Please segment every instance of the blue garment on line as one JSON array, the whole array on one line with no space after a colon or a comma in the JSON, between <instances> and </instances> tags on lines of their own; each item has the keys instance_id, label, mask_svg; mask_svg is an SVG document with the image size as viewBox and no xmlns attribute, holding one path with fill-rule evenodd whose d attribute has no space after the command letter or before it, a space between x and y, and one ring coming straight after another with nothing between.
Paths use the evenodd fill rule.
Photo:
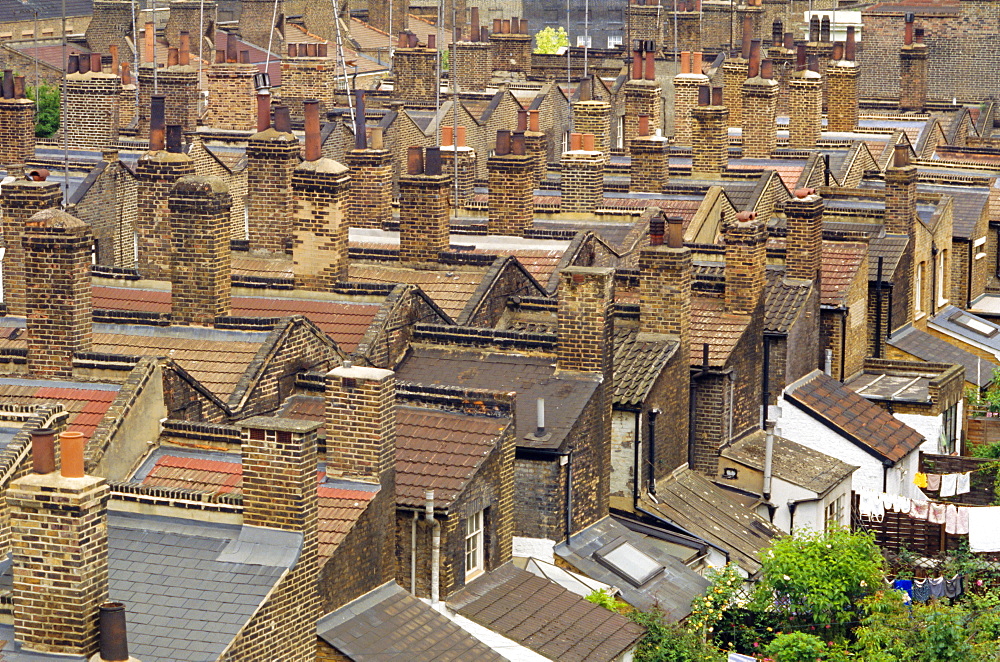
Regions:
<instances>
[{"instance_id":1,"label":"blue garment on line","mask_svg":"<svg viewBox=\"0 0 1000 662\"><path fill-rule=\"evenodd\" d=\"M911 580L898 579L893 582L893 588L899 590L903 591L912 598L913 596L913 581Z\"/></svg>"}]
</instances>

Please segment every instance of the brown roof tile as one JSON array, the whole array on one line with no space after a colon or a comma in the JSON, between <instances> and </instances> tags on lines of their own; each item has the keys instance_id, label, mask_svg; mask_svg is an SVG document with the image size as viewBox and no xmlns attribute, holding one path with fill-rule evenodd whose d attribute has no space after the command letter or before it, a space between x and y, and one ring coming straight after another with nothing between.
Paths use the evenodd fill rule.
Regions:
<instances>
[{"instance_id":1,"label":"brown roof tile","mask_svg":"<svg viewBox=\"0 0 1000 662\"><path fill-rule=\"evenodd\" d=\"M38 404L49 401L61 403L69 416L67 429L80 432L90 438L119 392L119 386L108 386L99 390L85 383L71 385L67 383L57 387L46 381L0 379L0 400L7 403L28 404Z\"/></svg>"},{"instance_id":2,"label":"brown roof tile","mask_svg":"<svg viewBox=\"0 0 1000 662\"><path fill-rule=\"evenodd\" d=\"M419 270L381 264L377 265L353 263L349 266L350 281L363 282L386 283L392 284L399 283L417 285L442 309L453 318L458 316L475 293L484 278L485 270L481 269L467 270Z\"/></svg>"},{"instance_id":3,"label":"brown roof tile","mask_svg":"<svg viewBox=\"0 0 1000 662\"><path fill-rule=\"evenodd\" d=\"M732 351L746 330L751 316L726 313L724 299L715 297L692 296L691 303L690 341L691 364L700 366L703 361L703 345L707 343L709 347L709 366L714 367L721 367L725 365Z\"/></svg>"}]
</instances>

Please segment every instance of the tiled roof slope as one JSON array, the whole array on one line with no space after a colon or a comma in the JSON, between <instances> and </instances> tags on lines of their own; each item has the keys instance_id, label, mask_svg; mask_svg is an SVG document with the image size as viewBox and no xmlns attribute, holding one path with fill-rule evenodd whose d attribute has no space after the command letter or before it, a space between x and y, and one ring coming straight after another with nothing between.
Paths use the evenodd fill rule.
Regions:
<instances>
[{"instance_id":1,"label":"tiled roof slope","mask_svg":"<svg viewBox=\"0 0 1000 662\"><path fill-rule=\"evenodd\" d=\"M502 567L473 581L449 599L449 605L460 614L551 659L563 662L609 662L617 659L643 636L644 629L621 615L589 602L554 583L507 563Z\"/></svg>"},{"instance_id":2,"label":"tiled roof slope","mask_svg":"<svg viewBox=\"0 0 1000 662\"><path fill-rule=\"evenodd\" d=\"M472 660L486 662L501 662L505 659L431 607L414 597L393 582L378 588L324 617L318 622L318 636L355 662L441 662L448 660Z\"/></svg>"},{"instance_id":3,"label":"tiled roof slope","mask_svg":"<svg viewBox=\"0 0 1000 662\"><path fill-rule=\"evenodd\" d=\"M462 491L484 461L499 442L499 437L512 421L508 418L481 417L417 407L398 407L397 412L396 486L397 505L420 507L425 503L425 491L431 489L442 506L449 506Z\"/></svg>"},{"instance_id":4,"label":"tiled roof slope","mask_svg":"<svg viewBox=\"0 0 1000 662\"><path fill-rule=\"evenodd\" d=\"M881 458L896 462L918 447L924 440L921 435L885 410L845 387L838 381L817 370L788 386L785 392L785 398L799 406L811 415Z\"/></svg>"},{"instance_id":5,"label":"tiled roof slope","mask_svg":"<svg viewBox=\"0 0 1000 662\"><path fill-rule=\"evenodd\" d=\"M417 285L439 306L454 319L461 313L480 285L484 277L485 270L419 270L381 264L377 265L352 263L349 269L349 277L351 281L393 284L398 283Z\"/></svg>"},{"instance_id":6,"label":"tiled roof slope","mask_svg":"<svg viewBox=\"0 0 1000 662\"><path fill-rule=\"evenodd\" d=\"M869 244L869 281L874 282L878 279L878 258L883 257L882 274L883 282L888 282L892 277L904 253L909 240L908 235L897 235L893 234L877 238L873 238Z\"/></svg>"},{"instance_id":7,"label":"tiled roof slope","mask_svg":"<svg viewBox=\"0 0 1000 662\"><path fill-rule=\"evenodd\" d=\"M0 400L7 403L36 404L43 402L60 402L69 416L67 429L80 432L90 438L119 392L119 386L115 385L8 378L0 378Z\"/></svg>"},{"instance_id":8,"label":"tiled roof slope","mask_svg":"<svg viewBox=\"0 0 1000 662\"><path fill-rule=\"evenodd\" d=\"M839 306L846 302L849 286L859 270L863 266L867 250L866 244L855 242L824 241L822 249L821 294L821 304Z\"/></svg>"},{"instance_id":9,"label":"tiled roof slope","mask_svg":"<svg viewBox=\"0 0 1000 662\"><path fill-rule=\"evenodd\" d=\"M988 385L993 379L993 371L999 366L940 338L909 325L903 329L894 333L885 343L926 362L957 364L965 367L965 381L982 387Z\"/></svg>"},{"instance_id":10,"label":"tiled roof slope","mask_svg":"<svg viewBox=\"0 0 1000 662\"><path fill-rule=\"evenodd\" d=\"M724 299L716 297L692 296L691 302L690 343L691 365L701 365L703 358L702 350L703 344L709 344L709 366L714 367L722 367L727 362L732 351L746 330L751 316L726 313Z\"/></svg>"},{"instance_id":11,"label":"tiled roof slope","mask_svg":"<svg viewBox=\"0 0 1000 662\"><path fill-rule=\"evenodd\" d=\"M785 278L783 272L769 270L767 274L767 281L764 297L764 331L772 333L786 333L798 316L800 311L807 301L811 290L811 281L800 279L791 279Z\"/></svg>"},{"instance_id":12,"label":"tiled roof slope","mask_svg":"<svg viewBox=\"0 0 1000 662\"><path fill-rule=\"evenodd\" d=\"M633 330L616 329L614 340L614 400L615 404L638 405L642 403L666 364L676 351L678 346L677 341L659 337L653 338L638 333Z\"/></svg>"},{"instance_id":13,"label":"tiled roof slope","mask_svg":"<svg viewBox=\"0 0 1000 662\"><path fill-rule=\"evenodd\" d=\"M729 552L733 560L749 573L755 573L762 567L757 554L781 533L767 522L749 510L703 476L685 467L676 471L657 486L657 504L644 500L643 505L660 513L672 523L714 545Z\"/></svg>"}]
</instances>

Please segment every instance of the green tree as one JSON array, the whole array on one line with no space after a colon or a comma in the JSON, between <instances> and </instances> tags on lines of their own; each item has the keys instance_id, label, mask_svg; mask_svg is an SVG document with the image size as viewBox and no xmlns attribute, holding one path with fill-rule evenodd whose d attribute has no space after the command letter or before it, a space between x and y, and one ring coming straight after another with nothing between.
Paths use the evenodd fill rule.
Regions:
<instances>
[{"instance_id":1,"label":"green tree","mask_svg":"<svg viewBox=\"0 0 1000 662\"><path fill-rule=\"evenodd\" d=\"M553 54L557 53L560 47L569 47L569 37L564 27L560 26L557 30L550 27L546 27L535 34L535 48L534 52L538 54Z\"/></svg>"},{"instance_id":2,"label":"green tree","mask_svg":"<svg viewBox=\"0 0 1000 662\"><path fill-rule=\"evenodd\" d=\"M55 134L60 125L60 91L58 87L42 83L37 89L26 85L25 95L36 102L36 119L35 136L41 138L48 138Z\"/></svg>"},{"instance_id":3,"label":"green tree","mask_svg":"<svg viewBox=\"0 0 1000 662\"><path fill-rule=\"evenodd\" d=\"M765 650L766 654L776 662L838 662L846 659L844 651L838 646L833 646L814 635L800 632L778 634Z\"/></svg>"}]
</instances>

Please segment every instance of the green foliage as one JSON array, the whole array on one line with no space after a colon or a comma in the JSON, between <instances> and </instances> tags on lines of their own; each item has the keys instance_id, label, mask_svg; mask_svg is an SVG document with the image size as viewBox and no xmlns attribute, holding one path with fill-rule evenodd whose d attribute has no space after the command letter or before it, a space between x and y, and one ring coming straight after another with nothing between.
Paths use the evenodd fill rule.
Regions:
<instances>
[{"instance_id":1,"label":"green foliage","mask_svg":"<svg viewBox=\"0 0 1000 662\"><path fill-rule=\"evenodd\" d=\"M984 389L977 389L973 387L968 387L965 393L968 405L973 410L979 410L995 414L1000 412L1000 367L993 369L991 383Z\"/></svg>"},{"instance_id":2,"label":"green foliage","mask_svg":"<svg viewBox=\"0 0 1000 662\"><path fill-rule=\"evenodd\" d=\"M856 617L855 606L864 596L881 586L885 572L885 562L872 536L864 532L854 532L841 528L834 528L824 533L797 531L794 535L779 538L761 555L763 579L758 588L757 604L761 605L768 599L774 599L774 608L791 622L831 625L833 637L845 637L850 630L849 625Z\"/></svg>"},{"instance_id":3,"label":"green foliage","mask_svg":"<svg viewBox=\"0 0 1000 662\"><path fill-rule=\"evenodd\" d=\"M612 611L623 614L627 614L632 609L628 604L615 597L611 592L605 589L598 589L585 596L586 600Z\"/></svg>"},{"instance_id":4,"label":"green foliage","mask_svg":"<svg viewBox=\"0 0 1000 662\"><path fill-rule=\"evenodd\" d=\"M560 26L557 31L551 27L547 27L535 34L535 48L534 53L541 54L553 54L557 53L560 47L569 47L569 37L564 27Z\"/></svg>"},{"instance_id":5,"label":"green foliage","mask_svg":"<svg viewBox=\"0 0 1000 662\"><path fill-rule=\"evenodd\" d=\"M727 657L715 647L705 641L697 634L676 624L670 624L665 621L662 613L656 611L647 613L634 611L629 615L633 621L647 628L647 633L639 643L634 658L635 662L722 662Z\"/></svg>"},{"instance_id":6,"label":"green foliage","mask_svg":"<svg viewBox=\"0 0 1000 662\"><path fill-rule=\"evenodd\" d=\"M714 631L715 627L723 617L726 611L734 606L734 600L741 588L744 580L736 564L729 563L719 571L711 570L708 574L708 578L711 582L705 594L696 598L692 603L692 611L687 621L687 625L690 630L702 632L705 637Z\"/></svg>"},{"instance_id":7,"label":"green foliage","mask_svg":"<svg viewBox=\"0 0 1000 662\"><path fill-rule=\"evenodd\" d=\"M440 49L439 52L440 63L440 67L441 71L445 71L450 70L450 50L446 49Z\"/></svg>"},{"instance_id":8,"label":"green foliage","mask_svg":"<svg viewBox=\"0 0 1000 662\"><path fill-rule=\"evenodd\" d=\"M842 648L830 644L817 636L801 632L781 633L766 647L766 654L776 662L838 662L847 658Z\"/></svg>"},{"instance_id":9,"label":"green foliage","mask_svg":"<svg viewBox=\"0 0 1000 662\"><path fill-rule=\"evenodd\" d=\"M36 91L34 87L26 86L25 95L36 102L36 121L35 136L41 138L48 138L55 134L60 125L60 91L58 87L46 84L41 84Z\"/></svg>"}]
</instances>

